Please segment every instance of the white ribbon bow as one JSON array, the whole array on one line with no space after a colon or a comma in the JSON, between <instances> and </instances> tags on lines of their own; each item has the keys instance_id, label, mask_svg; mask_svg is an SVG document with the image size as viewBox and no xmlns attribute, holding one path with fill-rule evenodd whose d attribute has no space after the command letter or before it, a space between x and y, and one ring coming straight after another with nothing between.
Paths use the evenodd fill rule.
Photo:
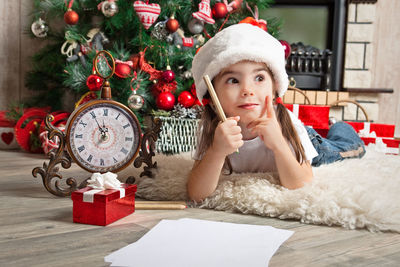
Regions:
<instances>
[{"instance_id":1,"label":"white ribbon bow","mask_svg":"<svg viewBox=\"0 0 400 267\"><path fill-rule=\"evenodd\" d=\"M364 129L360 130L358 133L360 137L369 137L376 138L377 136L375 132L375 131L370 132L370 123L366 122L364 124Z\"/></svg>"},{"instance_id":2,"label":"white ribbon bow","mask_svg":"<svg viewBox=\"0 0 400 267\"><path fill-rule=\"evenodd\" d=\"M117 174L111 173L112 172L108 172L103 174L99 173L93 173L91 177L87 182L88 182L88 187L94 188L92 189L94 190L90 190L83 193L83 202L88 202L93 203L95 194L107 189L118 189L120 192L120 198L121 198L125 197L125 189L121 187L122 183L117 179Z\"/></svg>"},{"instance_id":3,"label":"white ribbon bow","mask_svg":"<svg viewBox=\"0 0 400 267\"><path fill-rule=\"evenodd\" d=\"M100 189L104 190L109 189L117 189L121 188L121 184L122 184L117 178L117 174L110 172L108 172L103 174L99 173L93 173L91 177L87 182L88 182L88 186L93 188L94 189Z\"/></svg>"}]
</instances>

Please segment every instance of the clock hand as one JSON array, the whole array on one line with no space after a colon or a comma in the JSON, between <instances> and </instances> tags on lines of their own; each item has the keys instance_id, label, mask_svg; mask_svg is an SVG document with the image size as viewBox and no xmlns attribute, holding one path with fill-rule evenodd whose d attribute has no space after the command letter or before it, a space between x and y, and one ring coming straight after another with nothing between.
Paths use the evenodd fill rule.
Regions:
<instances>
[{"instance_id":1,"label":"clock hand","mask_svg":"<svg viewBox=\"0 0 400 267\"><path fill-rule=\"evenodd\" d=\"M104 118L103 120L103 130L104 132L108 132L108 127L107 129L104 122Z\"/></svg>"},{"instance_id":2,"label":"clock hand","mask_svg":"<svg viewBox=\"0 0 400 267\"><path fill-rule=\"evenodd\" d=\"M98 122L96 118L97 117L94 118L97 124L102 135L104 134L104 130L103 129Z\"/></svg>"}]
</instances>

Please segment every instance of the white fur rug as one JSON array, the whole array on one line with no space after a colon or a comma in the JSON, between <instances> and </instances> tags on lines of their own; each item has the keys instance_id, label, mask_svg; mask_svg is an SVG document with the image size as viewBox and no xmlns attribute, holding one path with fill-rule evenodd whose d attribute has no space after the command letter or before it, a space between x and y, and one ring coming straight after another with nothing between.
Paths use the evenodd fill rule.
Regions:
<instances>
[{"instance_id":1,"label":"white fur rug","mask_svg":"<svg viewBox=\"0 0 400 267\"><path fill-rule=\"evenodd\" d=\"M215 192L201 203L192 203L196 207L205 208L287 219L297 219L304 223L332 225L342 226L349 229L365 228L371 231L389 231L400 232L400 156L382 154L368 146L366 155L361 159L350 159L332 164L314 168L314 181L302 188L295 190L289 190L278 185L276 180L270 174L235 174L228 176L221 176L219 186ZM183 154L174 156L157 155L158 169L155 178L141 178L137 179L138 188L137 197L153 200L187 200L186 185L187 176L193 164L189 154ZM139 170L134 170L136 175Z\"/></svg>"}]
</instances>

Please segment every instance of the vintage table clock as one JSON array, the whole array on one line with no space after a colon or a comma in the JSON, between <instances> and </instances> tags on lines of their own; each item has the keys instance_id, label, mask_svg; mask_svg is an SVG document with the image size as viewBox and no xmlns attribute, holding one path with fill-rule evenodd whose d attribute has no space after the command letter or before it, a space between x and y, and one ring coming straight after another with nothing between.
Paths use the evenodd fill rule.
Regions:
<instances>
[{"instance_id":1,"label":"vintage table clock","mask_svg":"<svg viewBox=\"0 0 400 267\"><path fill-rule=\"evenodd\" d=\"M78 186L75 178L69 178L65 181L69 188L61 187L58 180L54 184L50 181L54 178L63 179L58 172L57 164L61 163L62 167L66 169L70 167L72 161L85 170L93 173L117 172L127 167L135 160L134 166L138 168L145 162L147 166L141 175L151 176L150 168L156 168L156 163L151 162L154 155L154 145L161 127L161 120L153 120L153 127L142 136L140 124L134 113L126 106L111 99L111 89L108 80L115 72L115 62L111 54L106 51L99 51L94 59L94 64L97 75L103 78L104 82L101 93L101 99L90 101L77 107L70 116L64 133L50 123L55 119L51 116L47 116L45 122L46 128L49 132L49 139L56 136L61 140L58 149L54 152L49 153L50 161L48 165L45 161L42 167L37 167L33 169L32 173L35 178L39 173L42 177L43 184L50 193L60 196L68 196L73 191L86 185L86 180ZM98 69L98 59L101 54L105 60L109 56L112 62L111 73L107 76L103 76ZM132 184L135 178L131 176L125 181ZM137 158L139 151L141 155Z\"/></svg>"}]
</instances>

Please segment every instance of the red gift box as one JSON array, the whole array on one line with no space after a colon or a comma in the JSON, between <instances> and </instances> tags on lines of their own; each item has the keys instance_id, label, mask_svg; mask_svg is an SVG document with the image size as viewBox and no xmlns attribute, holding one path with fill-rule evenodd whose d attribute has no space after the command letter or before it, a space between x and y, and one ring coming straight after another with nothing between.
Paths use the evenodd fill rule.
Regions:
<instances>
[{"instance_id":1,"label":"red gift box","mask_svg":"<svg viewBox=\"0 0 400 267\"><path fill-rule=\"evenodd\" d=\"M16 140L15 135L14 127L16 123L10 120L6 117L6 111L0 111L0 149L14 149L19 148L19 146Z\"/></svg>"},{"instance_id":2,"label":"red gift box","mask_svg":"<svg viewBox=\"0 0 400 267\"><path fill-rule=\"evenodd\" d=\"M137 185L121 184L122 188L117 189L99 190L88 187L72 192L71 197L73 201L73 222L80 223L104 226L116 221L131 214L135 211L135 193L137 189Z\"/></svg>"},{"instance_id":3,"label":"red gift box","mask_svg":"<svg viewBox=\"0 0 400 267\"><path fill-rule=\"evenodd\" d=\"M358 133L362 130L366 129L369 133L375 132L377 137L394 137L395 129L395 125L387 124L383 124L364 122L346 122L354 128L357 133Z\"/></svg>"},{"instance_id":4,"label":"red gift box","mask_svg":"<svg viewBox=\"0 0 400 267\"><path fill-rule=\"evenodd\" d=\"M291 104L285 104L286 108L293 112L294 115L300 119L302 123L306 126L310 126L311 127L318 132L321 136L326 137L329 129L329 116L330 106L322 105L313 105Z\"/></svg>"},{"instance_id":5,"label":"red gift box","mask_svg":"<svg viewBox=\"0 0 400 267\"><path fill-rule=\"evenodd\" d=\"M366 146L371 143L376 144L378 139L382 140L382 141L386 146L386 148L384 150L385 153L390 154L394 154L398 155L400 151L399 147L400 145L400 139L386 138L377 137L379 138L369 137L361 137L361 138Z\"/></svg>"},{"instance_id":6,"label":"red gift box","mask_svg":"<svg viewBox=\"0 0 400 267\"><path fill-rule=\"evenodd\" d=\"M383 124L364 122L346 122L351 125L360 136L366 146L371 143L375 144L379 147L378 150L382 150L386 153L391 154L399 154L399 150L400 140L394 138L395 129L395 125L387 124ZM377 143L378 138L379 142ZM375 134L372 133L375 132Z\"/></svg>"}]
</instances>

